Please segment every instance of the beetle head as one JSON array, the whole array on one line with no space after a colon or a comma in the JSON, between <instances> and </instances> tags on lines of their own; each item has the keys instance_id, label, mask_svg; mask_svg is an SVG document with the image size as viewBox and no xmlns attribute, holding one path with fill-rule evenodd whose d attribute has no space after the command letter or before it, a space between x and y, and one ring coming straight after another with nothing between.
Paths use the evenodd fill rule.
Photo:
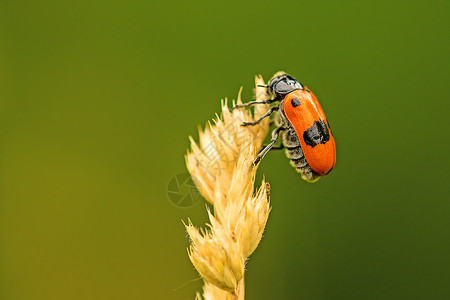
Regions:
<instances>
[{"instance_id":1,"label":"beetle head","mask_svg":"<svg viewBox=\"0 0 450 300\"><path fill-rule=\"evenodd\" d=\"M301 83L291 76L286 74L282 74L274 78L269 82L267 91L269 95L281 98L284 98L284 96L296 90L303 90L303 87Z\"/></svg>"}]
</instances>

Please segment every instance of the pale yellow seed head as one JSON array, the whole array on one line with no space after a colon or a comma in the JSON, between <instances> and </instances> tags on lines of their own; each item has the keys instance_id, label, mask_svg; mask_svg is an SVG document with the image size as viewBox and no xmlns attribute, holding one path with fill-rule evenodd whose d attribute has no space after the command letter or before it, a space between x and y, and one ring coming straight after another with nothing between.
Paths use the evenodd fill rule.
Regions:
<instances>
[{"instance_id":1,"label":"pale yellow seed head","mask_svg":"<svg viewBox=\"0 0 450 300\"><path fill-rule=\"evenodd\" d=\"M189 222L186 229L191 239L191 243L188 252L191 261L200 274L205 280L203 299L236 299L227 297L239 290L243 294L243 279L246 260L256 248L260 241L270 212L269 193L269 184L263 180L262 185L255 193L254 184L256 169L252 164L269 130L269 119L264 119L259 125L243 127L242 122L253 122L266 113L269 105L256 105L254 118L248 109L241 109L229 110L225 100L222 104L222 113L203 130L199 129L199 141L198 145L191 137L191 149L186 156L187 167L202 196L209 202L214 205L214 214L208 211L210 222L207 230L197 229ZM268 99L264 88L257 85L265 85L260 76L255 79L256 88L255 92L257 101ZM241 104L241 90L236 103Z\"/></svg>"},{"instance_id":2,"label":"pale yellow seed head","mask_svg":"<svg viewBox=\"0 0 450 300\"><path fill-rule=\"evenodd\" d=\"M212 220L211 224L215 224L210 229L202 234L191 224L186 226L187 231L192 241L188 253L193 264L202 277L213 284L224 290L233 291L236 289L238 282L242 279L244 272L244 261L241 250L238 244L232 241L232 237L229 236L229 232Z\"/></svg>"},{"instance_id":3,"label":"pale yellow seed head","mask_svg":"<svg viewBox=\"0 0 450 300\"><path fill-rule=\"evenodd\" d=\"M223 290L212 284L207 282L205 282L205 284L203 288L203 297L198 293L197 292L196 299L197 300L235 300L236 298L236 294L231 293L227 291Z\"/></svg>"}]
</instances>

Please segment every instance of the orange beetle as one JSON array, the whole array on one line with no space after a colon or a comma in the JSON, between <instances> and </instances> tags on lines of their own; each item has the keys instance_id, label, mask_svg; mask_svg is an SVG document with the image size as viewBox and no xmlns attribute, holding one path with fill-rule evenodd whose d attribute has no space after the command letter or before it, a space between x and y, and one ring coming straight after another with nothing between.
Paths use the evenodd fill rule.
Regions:
<instances>
[{"instance_id":1,"label":"orange beetle","mask_svg":"<svg viewBox=\"0 0 450 300\"><path fill-rule=\"evenodd\" d=\"M329 173L335 165L336 159L336 150L334 138L322 108L315 95L307 88L294 78L286 74L280 74L272 79L267 87L267 94L272 98L264 101L256 101L237 106L235 108L247 107L252 105L261 104L266 104L280 101L279 105L271 108L267 113L258 120L254 122L241 124L245 126L255 125L271 115L274 111L278 111L276 121L277 128L273 131L271 142L261 150L254 162L255 167L270 149L277 149L286 148L286 155L291 161L291 163L307 182L312 182L317 181L320 177ZM281 147L275 148L273 147L279 136L280 132L282 136L281 143Z\"/></svg>"}]
</instances>

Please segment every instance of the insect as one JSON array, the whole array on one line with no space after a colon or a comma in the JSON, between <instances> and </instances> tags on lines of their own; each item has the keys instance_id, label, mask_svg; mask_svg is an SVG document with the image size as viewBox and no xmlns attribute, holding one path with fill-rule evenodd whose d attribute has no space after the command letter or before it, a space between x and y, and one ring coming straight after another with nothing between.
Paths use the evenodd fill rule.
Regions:
<instances>
[{"instance_id":1,"label":"insect","mask_svg":"<svg viewBox=\"0 0 450 300\"><path fill-rule=\"evenodd\" d=\"M336 150L334 138L327 120L323 111L315 95L305 86L288 74L278 72L266 87L266 92L270 99L262 101L255 101L235 106L234 109L261 104L267 104L279 102L278 106L271 107L266 114L254 122L244 122L241 126L251 126L256 125L276 111L277 112L275 120L276 128L273 130L271 142L260 151L253 163L255 167L271 149L281 149L285 148L286 155L290 160L291 165L300 173L303 179L309 182L314 182L330 172L335 165L336 159ZM281 134L281 146L275 148L274 145Z\"/></svg>"}]
</instances>

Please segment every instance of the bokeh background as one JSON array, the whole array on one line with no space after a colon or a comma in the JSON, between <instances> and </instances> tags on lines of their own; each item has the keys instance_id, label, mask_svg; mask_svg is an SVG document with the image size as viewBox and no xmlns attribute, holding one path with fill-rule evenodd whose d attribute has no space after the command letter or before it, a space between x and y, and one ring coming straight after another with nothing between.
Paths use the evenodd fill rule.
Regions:
<instances>
[{"instance_id":1,"label":"bokeh background","mask_svg":"<svg viewBox=\"0 0 450 300\"><path fill-rule=\"evenodd\" d=\"M281 151L268 154L259 170L271 182L273 208L264 238L247 265L246 282L247 299L450 299L449 119L449 2L444 0L418 1L187 1L54 1L18 1L0 1L0 299L192 299L202 285L185 252L188 242L181 220L190 219L199 226L207 221L203 198L188 208L176 207L167 198L167 185L175 175L186 172L184 160L189 134L197 138L197 124L205 124L219 110L221 98L235 99L240 86L244 86L243 98L250 101L256 73L267 79L280 69L292 74L316 93L330 121L337 142L338 158L335 171L315 184L304 183Z\"/></svg>"}]
</instances>

